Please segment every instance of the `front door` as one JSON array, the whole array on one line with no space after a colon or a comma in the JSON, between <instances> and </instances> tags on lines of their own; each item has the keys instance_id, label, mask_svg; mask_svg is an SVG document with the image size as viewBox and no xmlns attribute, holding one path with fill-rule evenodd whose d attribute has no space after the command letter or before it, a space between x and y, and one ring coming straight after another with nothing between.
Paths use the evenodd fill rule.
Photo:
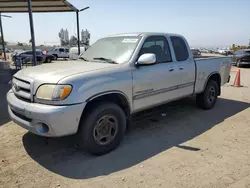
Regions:
<instances>
[{"instance_id":1,"label":"front door","mask_svg":"<svg viewBox=\"0 0 250 188\"><path fill-rule=\"evenodd\" d=\"M144 109L153 106L158 105L167 101L174 99L178 94L177 86L181 83L180 76L180 72L178 68L176 63L173 61L169 46L169 42L165 36L149 36L145 41L140 51L139 56L146 53L154 53L156 56L156 63L152 65L146 66L140 66L133 70L133 92L134 110L136 111Z\"/></svg>"},{"instance_id":2,"label":"front door","mask_svg":"<svg viewBox=\"0 0 250 188\"><path fill-rule=\"evenodd\" d=\"M60 58L64 58L65 56L65 49L64 48L60 48L59 51L59 56Z\"/></svg>"}]
</instances>

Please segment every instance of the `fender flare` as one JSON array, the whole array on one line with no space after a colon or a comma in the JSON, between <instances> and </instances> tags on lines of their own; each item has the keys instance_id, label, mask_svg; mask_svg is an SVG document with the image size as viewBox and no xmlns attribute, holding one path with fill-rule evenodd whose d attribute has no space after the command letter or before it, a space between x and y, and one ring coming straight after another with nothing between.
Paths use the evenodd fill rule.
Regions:
<instances>
[{"instance_id":1,"label":"fender flare","mask_svg":"<svg viewBox=\"0 0 250 188\"><path fill-rule=\"evenodd\" d=\"M210 73L206 80L202 90L203 93L205 89L209 80L213 75L218 74L220 79L220 82L221 82L221 77L220 73L216 71L217 72L214 72ZM220 83L219 88L220 91L220 85L222 84Z\"/></svg>"},{"instance_id":2,"label":"fender flare","mask_svg":"<svg viewBox=\"0 0 250 188\"><path fill-rule=\"evenodd\" d=\"M128 97L124 92L117 90L108 90L110 91L106 91L98 93L88 98L85 102L87 103L99 97L110 94L119 94L123 96L126 100L128 104L130 111L131 112L132 112L132 108L130 104L130 101Z\"/></svg>"}]
</instances>

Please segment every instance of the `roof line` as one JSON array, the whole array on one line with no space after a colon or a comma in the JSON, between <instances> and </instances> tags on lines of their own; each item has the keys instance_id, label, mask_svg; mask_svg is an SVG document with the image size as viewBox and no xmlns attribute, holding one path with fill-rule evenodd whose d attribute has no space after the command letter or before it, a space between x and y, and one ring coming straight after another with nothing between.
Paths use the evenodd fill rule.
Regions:
<instances>
[{"instance_id":1,"label":"roof line","mask_svg":"<svg viewBox=\"0 0 250 188\"><path fill-rule=\"evenodd\" d=\"M66 0L33 0L32 7L35 9L31 11L34 13L51 12L75 12L79 11L78 9ZM0 12L7 13L23 13L28 12L27 7L28 9L27 0L1 0L0 3ZM38 5L35 3L38 3L42 5Z\"/></svg>"},{"instance_id":2,"label":"roof line","mask_svg":"<svg viewBox=\"0 0 250 188\"><path fill-rule=\"evenodd\" d=\"M67 6L63 5L48 5L50 6L46 5L32 5L32 8L37 8L42 7L40 8L54 7L60 7L69 8ZM0 6L0 8L9 8L14 9L21 8L25 8L28 6L24 5L19 5L21 6L12 6L14 7L10 6Z\"/></svg>"},{"instance_id":3,"label":"roof line","mask_svg":"<svg viewBox=\"0 0 250 188\"><path fill-rule=\"evenodd\" d=\"M72 8L76 10L74 11L78 11L78 9L70 3L68 1L64 0L63 0L66 5L67 3L67 5L72 7Z\"/></svg>"}]
</instances>

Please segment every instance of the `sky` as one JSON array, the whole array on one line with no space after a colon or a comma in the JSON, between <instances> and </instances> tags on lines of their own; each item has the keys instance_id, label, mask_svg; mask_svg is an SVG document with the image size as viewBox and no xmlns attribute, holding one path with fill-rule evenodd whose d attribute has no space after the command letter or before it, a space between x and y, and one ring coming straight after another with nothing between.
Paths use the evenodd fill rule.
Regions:
<instances>
[{"instance_id":1,"label":"sky","mask_svg":"<svg viewBox=\"0 0 250 188\"><path fill-rule=\"evenodd\" d=\"M102 37L112 34L131 32L157 32L176 33L181 34L186 37L192 47L218 47L231 46L233 43L239 45L248 45L250 37L250 0L135 0L69 0L69 2L79 9L89 6L89 9L80 13L80 29L88 29L91 34L91 43ZM59 44L58 34L61 28L68 29L70 36L76 34L76 13L33 13L36 44ZM6 42L23 42L28 43L30 38L29 18L27 13L23 14L5 14L13 16L11 19L2 17L5 37Z\"/></svg>"}]
</instances>

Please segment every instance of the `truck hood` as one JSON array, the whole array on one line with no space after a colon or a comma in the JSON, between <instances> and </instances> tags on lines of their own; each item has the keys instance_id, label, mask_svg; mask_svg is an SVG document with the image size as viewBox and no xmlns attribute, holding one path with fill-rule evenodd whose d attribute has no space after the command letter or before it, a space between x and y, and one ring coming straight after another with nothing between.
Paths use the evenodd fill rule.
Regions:
<instances>
[{"instance_id":1,"label":"truck hood","mask_svg":"<svg viewBox=\"0 0 250 188\"><path fill-rule=\"evenodd\" d=\"M28 68L23 69L17 72L14 76L14 77L25 80L30 81L41 81L44 83L56 83L63 78L69 76L76 74L83 73L100 69L115 66L117 66L117 64L111 64L103 62L87 62L80 60L76 60L78 61L59 61L55 63L45 64Z\"/></svg>"}]
</instances>

